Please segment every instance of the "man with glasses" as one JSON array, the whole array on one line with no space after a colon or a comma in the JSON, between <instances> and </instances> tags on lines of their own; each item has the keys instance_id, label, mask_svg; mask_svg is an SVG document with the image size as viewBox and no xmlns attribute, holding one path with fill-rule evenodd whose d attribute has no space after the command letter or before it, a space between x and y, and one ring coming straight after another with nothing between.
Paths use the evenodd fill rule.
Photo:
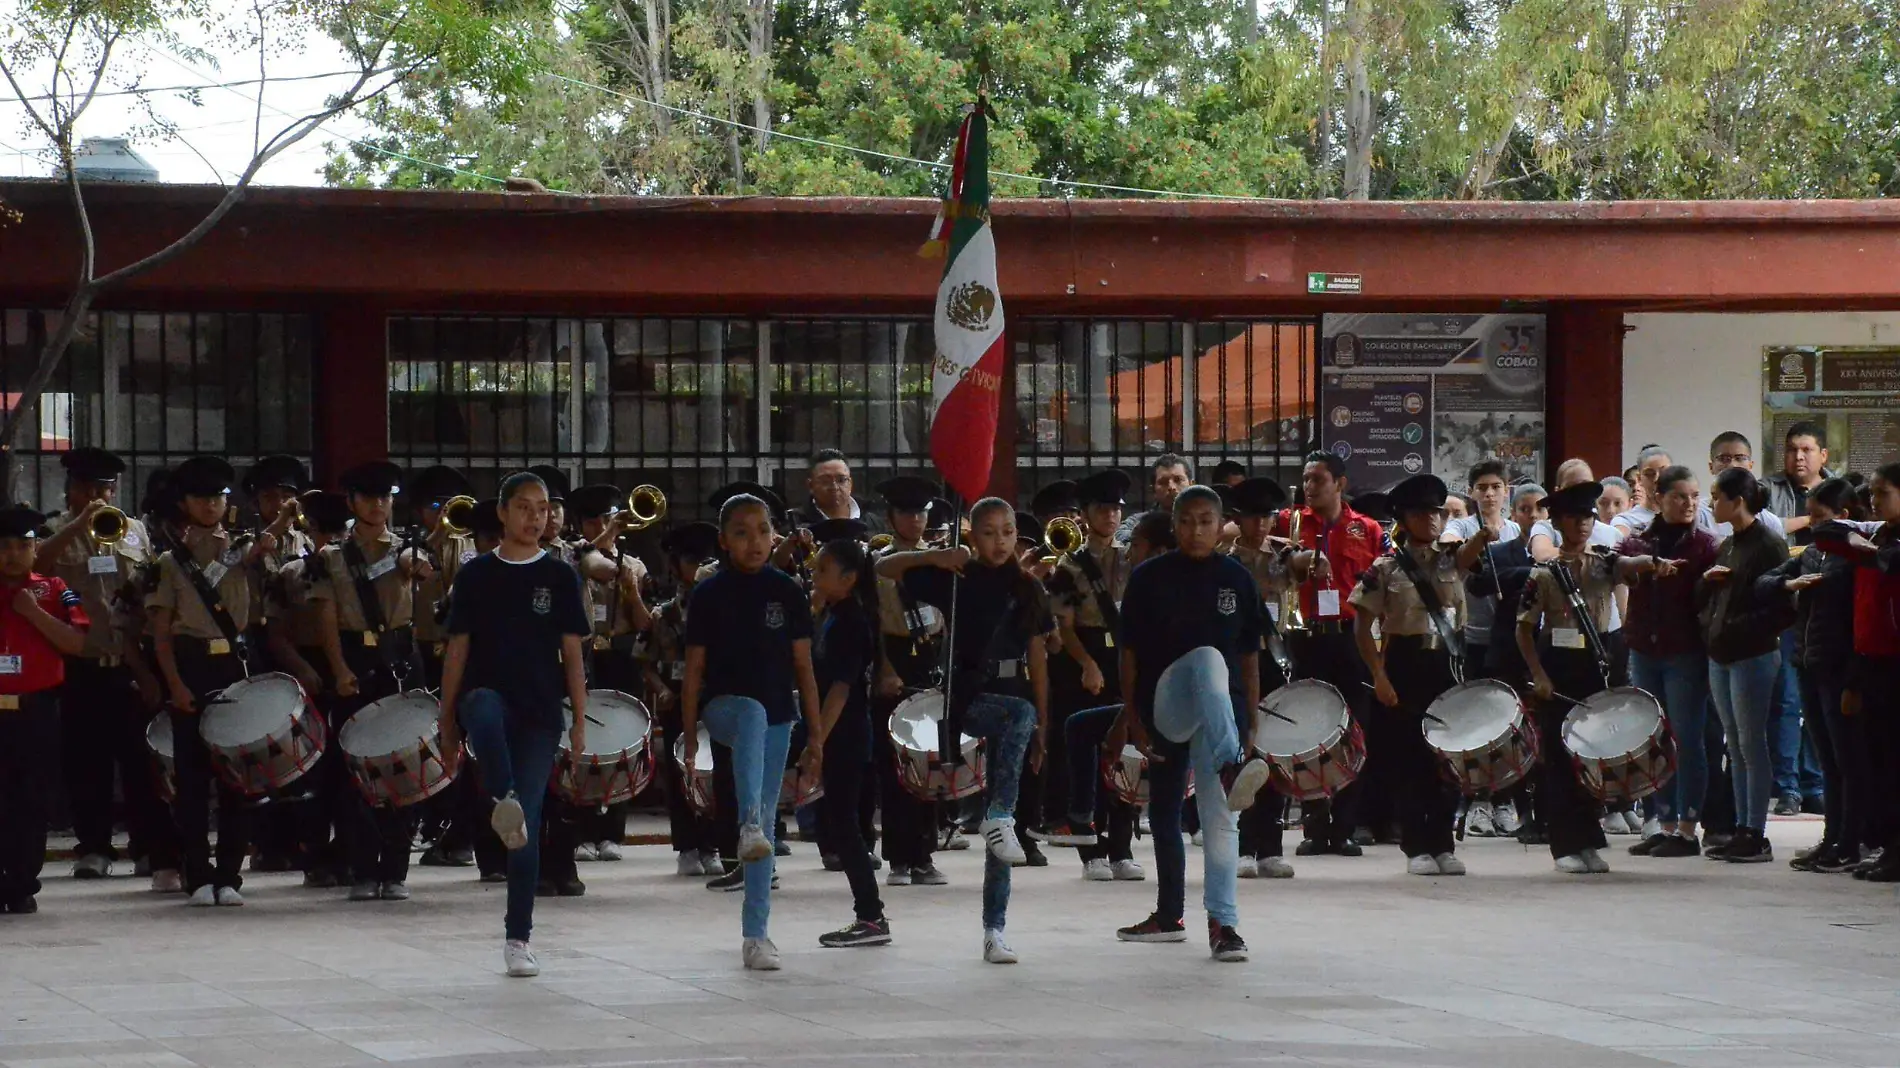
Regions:
<instances>
[{"instance_id":1,"label":"man with glasses","mask_svg":"<svg viewBox=\"0 0 1900 1068\"><path fill-rule=\"evenodd\" d=\"M855 519L864 522L870 534L885 532L887 528L883 517L874 510L867 510L853 494L853 477L849 462L841 450L823 449L813 455L810 462L807 484L811 499L806 505L794 510L793 517L797 527L810 528L829 519Z\"/></svg>"}]
</instances>

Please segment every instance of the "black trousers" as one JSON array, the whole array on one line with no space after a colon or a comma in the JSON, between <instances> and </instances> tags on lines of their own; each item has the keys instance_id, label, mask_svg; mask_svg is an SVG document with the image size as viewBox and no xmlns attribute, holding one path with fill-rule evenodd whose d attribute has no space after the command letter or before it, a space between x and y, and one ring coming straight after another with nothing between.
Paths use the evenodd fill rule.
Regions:
<instances>
[{"instance_id":1,"label":"black trousers","mask_svg":"<svg viewBox=\"0 0 1900 1068\"><path fill-rule=\"evenodd\" d=\"M1441 770L1441 760L1425 741L1422 725L1430 703L1455 684L1448 651L1428 649L1421 639L1403 636L1390 636L1386 639L1385 668L1400 701L1395 709L1374 703L1388 746L1386 755L1401 827L1401 848L1407 857L1448 853L1454 850L1453 826L1458 794Z\"/></svg>"},{"instance_id":2,"label":"black trousers","mask_svg":"<svg viewBox=\"0 0 1900 1068\"><path fill-rule=\"evenodd\" d=\"M878 894L876 879L870 864L871 853L860 824L861 798L873 792L869 775L869 732L867 723L849 724L840 723L826 740L822 773L824 795L819 801L819 846L822 853L838 857L852 889L855 915L860 920L877 920L883 918L883 906Z\"/></svg>"},{"instance_id":3,"label":"black trousers","mask_svg":"<svg viewBox=\"0 0 1900 1068\"><path fill-rule=\"evenodd\" d=\"M1866 834L1872 843L1889 850L1889 859L1900 850L1900 658L1879 658L1859 657L1853 670L1854 686L1861 699L1859 718L1864 719L1872 777L1867 797Z\"/></svg>"},{"instance_id":4,"label":"black trousers","mask_svg":"<svg viewBox=\"0 0 1900 1068\"><path fill-rule=\"evenodd\" d=\"M1541 749L1536 803L1548 835L1551 855L1557 858L1576 855L1584 849L1603 849L1608 847L1600 822L1604 806L1582 788L1562 736L1562 726L1572 706L1565 700L1538 701L1532 711L1540 736ZM1546 648L1539 651L1544 666L1558 692L1582 700L1604 690L1604 684L1591 652Z\"/></svg>"},{"instance_id":5,"label":"black trousers","mask_svg":"<svg viewBox=\"0 0 1900 1068\"><path fill-rule=\"evenodd\" d=\"M1048 749L1043 772L1043 819L1063 819L1072 793L1066 722L1075 713L1121 702L1118 650L1110 646L1108 631L1095 628L1077 628L1077 636L1103 674L1104 686L1100 694L1090 694L1082 687L1081 668L1066 654L1053 655L1050 661L1052 719L1048 733ZM1096 845L1076 848L1079 859L1085 863L1099 859L1117 861L1132 860L1132 843L1140 812L1111 791L1098 787L1093 822L1100 836Z\"/></svg>"},{"instance_id":6,"label":"black trousers","mask_svg":"<svg viewBox=\"0 0 1900 1068\"><path fill-rule=\"evenodd\" d=\"M1359 800L1374 769L1371 754L1374 733L1371 724L1373 701L1366 685L1370 675L1359 655L1351 631L1340 633L1310 633L1290 635L1289 646L1299 677L1327 682L1339 691L1366 738L1369 751L1367 765L1359 779L1332 798L1302 803L1303 837L1335 849L1349 840L1359 819Z\"/></svg>"},{"instance_id":7,"label":"black trousers","mask_svg":"<svg viewBox=\"0 0 1900 1068\"><path fill-rule=\"evenodd\" d=\"M672 846L676 853L718 851L717 834L713 821L695 811L686 795L684 774L673 756L680 732L676 716L662 718L663 749L656 757L667 803Z\"/></svg>"},{"instance_id":8,"label":"black trousers","mask_svg":"<svg viewBox=\"0 0 1900 1068\"><path fill-rule=\"evenodd\" d=\"M382 804L372 806L359 790L343 764L340 747L335 747L335 769L320 786L328 793L328 809L341 834L353 882L399 883L407 880L417 817L416 806L392 807ZM332 738L340 737L344 724L370 704L400 692L401 682L389 669L378 648L367 648L346 634L344 641L345 661L357 679L358 694L336 701Z\"/></svg>"},{"instance_id":9,"label":"black trousers","mask_svg":"<svg viewBox=\"0 0 1900 1068\"><path fill-rule=\"evenodd\" d=\"M129 669L121 665L108 666L95 658L69 657L65 659L66 680L59 696L60 754L77 843L76 856L98 855L119 859L112 840L115 823L115 781L122 784L128 827L134 839L146 838L154 822L164 819L143 734L150 718L140 700Z\"/></svg>"},{"instance_id":10,"label":"black trousers","mask_svg":"<svg viewBox=\"0 0 1900 1068\"><path fill-rule=\"evenodd\" d=\"M39 879L47 842L48 801L52 782L53 755L60 736L60 705L56 690L20 696L18 709L0 710L0 906L35 896L41 888Z\"/></svg>"},{"instance_id":11,"label":"black trousers","mask_svg":"<svg viewBox=\"0 0 1900 1068\"><path fill-rule=\"evenodd\" d=\"M1240 856L1259 858L1284 856L1284 831L1282 818L1286 808L1286 801L1270 780L1259 789L1252 807L1240 814L1237 823ZM1261 693L1264 697L1285 684L1286 679L1278 663L1264 652L1258 657Z\"/></svg>"},{"instance_id":12,"label":"black trousers","mask_svg":"<svg viewBox=\"0 0 1900 1068\"><path fill-rule=\"evenodd\" d=\"M242 888L241 868L250 846L251 807L248 799L218 777L200 733L200 713L215 694L246 677L244 663L237 651L210 656L203 641L174 637L174 655L180 677L198 705L199 711L184 715L173 709L174 742L177 785L174 814L183 861L183 880L187 893L204 886ZM218 844L214 866L209 839L211 798L216 790Z\"/></svg>"},{"instance_id":13,"label":"black trousers","mask_svg":"<svg viewBox=\"0 0 1900 1068\"><path fill-rule=\"evenodd\" d=\"M873 697L871 732L871 763L883 820L881 856L894 870L930 867L938 840L939 803L919 798L903 787L889 728L890 715L904 698ZM930 646L915 647L909 637L885 635L883 639L885 655L905 687L929 687L933 653Z\"/></svg>"}]
</instances>

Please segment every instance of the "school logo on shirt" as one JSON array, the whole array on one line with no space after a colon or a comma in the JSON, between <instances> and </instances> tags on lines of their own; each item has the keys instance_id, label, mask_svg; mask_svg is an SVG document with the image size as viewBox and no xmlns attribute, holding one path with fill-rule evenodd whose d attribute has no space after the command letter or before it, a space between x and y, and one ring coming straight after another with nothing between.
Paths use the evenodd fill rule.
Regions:
<instances>
[{"instance_id":1,"label":"school logo on shirt","mask_svg":"<svg viewBox=\"0 0 1900 1068\"><path fill-rule=\"evenodd\" d=\"M1347 534L1353 538L1362 538L1367 534L1364 526L1359 520L1355 520L1348 525Z\"/></svg>"},{"instance_id":2,"label":"school logo on shirt","mask_svg":"<svg viewBox=\"0 0 1900 1068\"><path fill-rule=\"evenodd\" d=\"M552 600L550 587L535 587L532 596L532 607L534 612L539 615L546 615L550 613Z\"/></svg>"},{"instance_id":3,"label":"school logo on shirt","mask_svg":"<svg viewBox=\"0 0 1900 1068\"><path fill-rule=\"evenodd\" d=\"M1218 593L1216 607L1219 614L1223 616L1229 616L1237 612L1238 598L1236 591L1231 588L1223 588Z\"/></svg>"},{"instance_id":4,"label":"school logo on shirt","mask_svg":"<svg viewBox=\"0 0 1900 1068\"><path fill-rule=\"evenodd\" d=\"M783 607L781 603L776 601L767 603L765 607L764 621L766 628L774 630L782 629L785 625L785 616Z\"/></svg>"}]
</instances>

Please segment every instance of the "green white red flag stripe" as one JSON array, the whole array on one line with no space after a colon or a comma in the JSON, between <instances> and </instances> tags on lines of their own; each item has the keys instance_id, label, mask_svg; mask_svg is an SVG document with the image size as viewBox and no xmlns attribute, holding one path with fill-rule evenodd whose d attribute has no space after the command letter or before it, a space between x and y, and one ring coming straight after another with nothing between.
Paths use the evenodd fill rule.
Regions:
<instances>
[{"instance_id":1,"label":"green white red flag stripe","mask_svg":"<svg viewBox=\"0 0 1900 1068\"><path fill-rule=\"evenodd\" d=\"M983 496L989 482L999 410L1004 351L1004 311L997 280L995 244L989 214L990 187L987 166L987 101L967 106L954 155L950 191L923 252L929 256L942 249L947 256L937 295L934 324L937 353L932 372L933 412L929 433L932 459L947 484L967 501Z\"/></svg>"}]
</instances>

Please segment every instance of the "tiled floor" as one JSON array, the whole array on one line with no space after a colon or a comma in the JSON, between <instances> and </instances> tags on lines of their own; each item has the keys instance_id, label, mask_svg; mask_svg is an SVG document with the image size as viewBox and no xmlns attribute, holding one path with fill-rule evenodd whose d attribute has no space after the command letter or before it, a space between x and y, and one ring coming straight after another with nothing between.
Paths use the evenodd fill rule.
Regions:
<instances>
[{"instance_id":1,"label":"tiled floor","mask_svg":"<svg viewBox=\"0 0 1900 1068\"><path fill-rule=\"evenodd\" d=\"M1466 843L1472 876L1452 881L1405 877L1391 847L1358 859L1300 859L1294 881L1242 883L1243 928L1256 952L1247 965L1214 965L1198 936L1187 945L1120 945L1111 931L1152 908L1154 884L1084 884L1070 855L1045 870L1018 870L1010 930L1024 963L1000 968L980 961L976 853L945 856L953 886L886 891L898 943L884 950L820 951L815 937L851 915L843 876L821 871L810 845L785 862L773 929L786 970L761 977L739 969L738 898L673 877L671 852L633 847L624 863L583 866L587 897L541 903L537 940L545 975L531 982L499 975L501 889L476 883L470 872L417 869L413 902L348 905L333 892L303 892L289 875L253 877L244 910L190 910L127 879L87 884L53 878L36 917L0 917L0 1068L134 1066L310 1068L388 1061L599 1068L701 1064L839 1065L852 1060L986 1064L1299 1064L1535 1068L1663 1064L1695 1066L1900 1065L1900 899L1893 888L1789 871L1784 863L1748 867L1624 857L1611 877L1559 877L1543 853L1498 840ZM1770 829L1782 856L1815 838L1818 824L1792 821Z\"/></svg>"}]
</instances>

